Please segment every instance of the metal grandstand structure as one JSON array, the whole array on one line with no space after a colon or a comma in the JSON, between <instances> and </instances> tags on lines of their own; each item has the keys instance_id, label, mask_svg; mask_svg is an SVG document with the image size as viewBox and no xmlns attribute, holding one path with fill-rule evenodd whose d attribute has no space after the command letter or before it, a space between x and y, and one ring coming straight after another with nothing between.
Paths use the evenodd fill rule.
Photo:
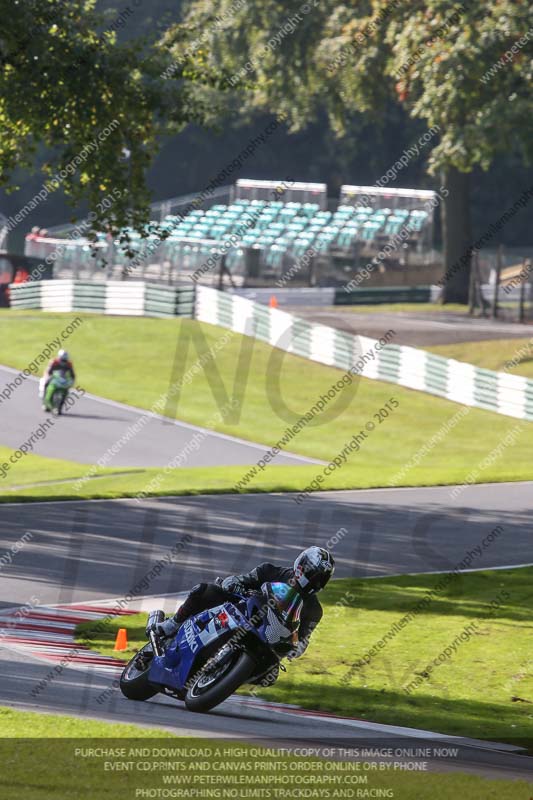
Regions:
<instances>
[{"instance_id":1,"label":"metal grandstand structure","mask_svg":"<svg viewBox=\"0 0 533 800\"><path fill-rule=\"evenodd\" d=\"M433 240L433 210L436 205L437 193L431 190L397 189L372 186L343 185L341 188L340 203L347 206L353 206L360 215L367 211L367 218L363 227L370 227L370 240L381 234L393 236L404 228L406 221L411 232L417 233L417 247L419 252L430 251Z\"/></svg>"},{"instance_id":2,"label":"metal grandstand structure","mask_svg":"<svg viewBox=\"0 0 533 800\"><path fill-rule=\"evenodd\" d=\"M8 225L8 219L0 212L0 251L6 250L6 245L8 230L9 230Z\"/></svg>"},{"instance_id":3,"label":"metal grandstand structure","mask_svg":"<svg viewBox=\"0 0 533 800\"><path fill-rule=\"evenodd\" d=\"M281 199L286 203L294 202L305 203L317 203L321 212L328 208L327 185L322 183L296 182L288 179L277 181L273 181L250 179L238 179L231 191L231 199L233 203L237 200L266 201Z\"/></svg>"},{"instance_id":4,"label":"metal grandstand structure","mask_svg":"<svg viewBox=\"0 0 533 800\"><path fill-rule=\"evenodd\" d=\"M406 270L407 266L429 264L434 256L432 249L434 192L407 189L395 190L346 185L342 187L340 202L328 201L326 183L240 179L233 185L176 198L152 205L152 218L169 236L159 243L153 232L144 239L138 232L129 231L136 257L128 260L117 242L102 234L95 246L77 233L82 227L64 226L47 231L34 231L26 237L26 254L54 263L54 276L86 280L139 279L175 285L197 282L221 286L225 284L265 286L290 281L291 285L333 285L346 282L372 261L380 263L377 272Z\"/></svg>"}]
</instances>

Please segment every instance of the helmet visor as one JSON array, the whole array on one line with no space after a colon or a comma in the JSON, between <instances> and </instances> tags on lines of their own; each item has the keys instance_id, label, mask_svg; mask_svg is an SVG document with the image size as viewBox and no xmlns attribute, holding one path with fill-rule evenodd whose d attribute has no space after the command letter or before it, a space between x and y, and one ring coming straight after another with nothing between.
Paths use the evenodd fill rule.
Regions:
<instances>
[{"instance_id":1,"label":"helmet visor","mask_svg":"<svg viewBox=\"0 0 533 800\"><path fill-rule=\"evenodd\" d=\"M301 596L296 589L284 583L271 583L269 595L270 605L284 623L295 627L299 624L302 606Z\"/></svg>"}]
</instances>

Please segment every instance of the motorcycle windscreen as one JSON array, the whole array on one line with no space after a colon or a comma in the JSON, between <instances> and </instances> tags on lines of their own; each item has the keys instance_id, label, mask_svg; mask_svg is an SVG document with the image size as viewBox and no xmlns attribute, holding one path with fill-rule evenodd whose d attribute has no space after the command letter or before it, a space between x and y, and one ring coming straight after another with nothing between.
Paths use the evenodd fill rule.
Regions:
<instances>
[{"instance_id":1,"label":"motorcycle windscreen","mask_svg":"<svg viewBox=\"0 0 533 800\"><path fill-rule=\"evenodd\" d=\"M55 370L52 374L52 379L55 384L60 388L64 388L69 384L69 380L67 377L65 370Z\"/></svg>"},{"instance_id":2,"label":"motorcycle windscreen","mask_svg":"<svg viewBox=\"0 0 533 800\"><path fill-rule=\"evenodd\" d=\"M299 627L302 607L302 600L300 595L296 589L284 583L275 582L270 585L268 594L271 608L275 611L278 617L285 627L292 633L297 631Z\"/></svg>"}]
</instances>

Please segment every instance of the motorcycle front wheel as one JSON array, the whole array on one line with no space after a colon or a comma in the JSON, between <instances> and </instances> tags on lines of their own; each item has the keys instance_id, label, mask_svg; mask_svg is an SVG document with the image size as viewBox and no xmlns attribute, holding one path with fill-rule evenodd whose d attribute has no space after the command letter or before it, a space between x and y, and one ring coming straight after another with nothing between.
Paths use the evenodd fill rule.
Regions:
<instances>
[{"instance_id":1,"label":"motorcycle front wheel","mask_svg":"<svg viewBox=\"0 0 533 800\"><path fill-rule=\"evenodd\" d=\"M61 414L63 402L62 392L58 391L55 391L52 397L52 413L57 416Z\"/></svg>"},{"instance_id":2,"label":"motorcycle front wheel","mask_svg":"<svg viewBox=\"0 0 533 800\"><path fill-rule=\"evenodd\" d=\"M147 658L148 655L152 656L152 651L151 644L147 644L130 660L124 669L120 678L120 689L123 695L129 699L143 701L148 699L157 694L159 690L153 687L148 681L148 674L152 657Z\"/></svg>"},{"instance_id":3,"label":"motorcycle front wheel","mask_svg":"<svg viewBox=\"0 0 533 800\"><path fill-rule=\"evenodd\" d=\"M255 671L255 662L246 651L233 651L224 646L215 655L200 671L193 676L193 683L188 687L185 699L185 704L188 710L195 712L206 712L222 702L237 690Z\"/></svg>"}]
</instances>

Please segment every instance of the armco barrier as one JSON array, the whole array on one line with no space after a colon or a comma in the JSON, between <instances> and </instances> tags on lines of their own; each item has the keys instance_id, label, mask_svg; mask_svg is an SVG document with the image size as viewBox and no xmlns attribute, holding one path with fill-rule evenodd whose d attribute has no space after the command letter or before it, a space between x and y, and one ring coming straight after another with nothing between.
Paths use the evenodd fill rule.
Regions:
<instances>
[{"instance_id":1,"label":"armco barrier","mask_svg":"<svg viewBox=\"0 0 533 800\"><path fill-rule=\"evenodd\" d=\"M395 344L387 337L378 341L368 337L355 335L322 325L308 322L278 308L271 308L242 297L202 286L194 288L168 287L136 281L127 282L111 281L101 284L68 280L47 280L31 283L10 285L12 306L16 308L32 308L50 311L89 311L109 314L166 317L184 316L220 326L258 339L285 351L368 378L386 381L441 397L459 403L522 419L533 420L533 381L520 376L478 368L470 364L436 355L420 349Z\"/></svg>"},{"instance_id":2,"label":"armco barrier","mask_svg":"<svg viewBox=\"0 0 533 800\"><path fill-rule=\"evenodd\" d=\"M10 305L22 309L41 308L41 281L25 285L27 288L22 292L19 291L21 284L10 284Z\"/></svg>"},{"instance_id":3,"label":"armco barrier","mask_svg":"<svg viewBox=\"0 0 533 800\"><path fill-rule=\"evenodd\" d=\"M269 308L247 299L202 286L197 286L194 315L197 320L221 326L242 334L251 336L290 353L361 375L366 378L383 380L467 405L522 419L533 420L533 381L520 376L487 370L411 347L351 334L318 324L310 323L278 308Z\"/></svg>"},{"instance_id":4,"label":"armco barrier","mask_svg":"<svg viewBox=\"0 0 533 800\"><path fill-rule=\"evenodd\" d=\"M230 294L247 298L264 305L268 305L271 297L275 296L279 306L315 306L350 305L394 303L424 303L435 302L440 290L438 286L413 286L371 287L361 286L351 291L346 292L344 288L324 287L281 287L274 285L269 287L239 288L234 288L227 290Z\"/></svg>"},{"instance_id":5,"label":"armco barrier","mask_svg":"<svg viewBox=\"0 0 533 800\"><path fill-rule=\"evenodd\" d=\"M194 288L167 287L156 284L152 285L141 281L109 281L105 283L88 282L71 280L46 280L37 282L10 285L10 296L11 306L15 308L33 308L45 311L83 311L119 315L166 317L183 316L192 317L194 306Z\"/></svg>"},{"instance_id":6,"label":"armco barrier","mask_svg":"<svg viewBox=\"0 0 533 800\"><path fill-rule=\"evenodd\" d=\"M373 304L390 303L428 303L433 301L436 293L431 286L417 286L413 287L369 287L357 288L349 292L344 291L344 289L337 289L335 293L334 305L343 305Z\"/></svg>"}]
</instances>

